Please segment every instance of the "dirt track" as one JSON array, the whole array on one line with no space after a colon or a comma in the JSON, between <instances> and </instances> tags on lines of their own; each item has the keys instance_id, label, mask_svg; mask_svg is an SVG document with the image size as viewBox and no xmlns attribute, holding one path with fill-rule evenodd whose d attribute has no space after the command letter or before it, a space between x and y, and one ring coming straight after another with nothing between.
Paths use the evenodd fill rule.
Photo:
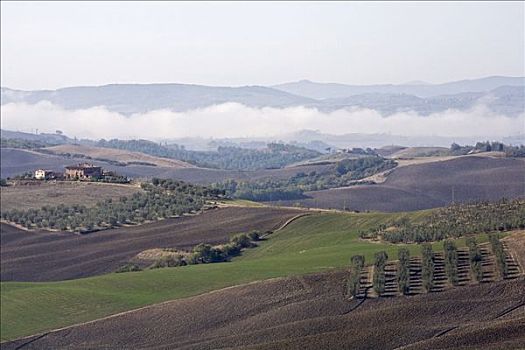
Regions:
<instances>
[{"instance_id":1,"label":"dirt track","mask_svg":"<svg viewBox=\"0 0 525 350\"><path fill-rule=\"evenodd\" d=\"M21 349L91 349L95 348L110 349L222 349L417 349L453 349L520 349L525 343L525 297L523 293L524 280L513 280L454 289L444 292L408 297L369 299L356 308L357 301L346 301L342 296L341 283L343 276L340 272L274 280L236 287L159 305L103 320L5 344L1 349L10 350L25 344Z\"/></svg>"},{"instance_id":2,"label":"dirt track","mask_svg":"<svg viewBox=\"0 0 525 350\"><path fill-rule=\"evenodd\" d=\"M0 225L1 251L1 272L0 276L2 281L49 281L80 278L114 271L122 264L145 249L169 247L187 249L203 242L212 243L221 243L228 240L229 234L256 230L266 231L276 229L291 218L300 213L300 211L287 209L230 207L208 211L197 216L166 220L144 225L96 232L85 235L51 232L27 232L5 224Z\"/></svg>"}]
</instances>

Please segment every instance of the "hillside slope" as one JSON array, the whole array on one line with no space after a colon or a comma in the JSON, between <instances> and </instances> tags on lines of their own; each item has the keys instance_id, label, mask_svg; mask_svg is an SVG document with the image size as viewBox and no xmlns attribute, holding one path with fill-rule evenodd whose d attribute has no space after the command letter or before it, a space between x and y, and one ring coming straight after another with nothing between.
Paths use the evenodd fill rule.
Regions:
<instances>
[{"instance_id":1,"label":"hillside slope","mask_svg":"<svg viewBox=\"0 0 525 350\"><path fill-rule=\"evenodd\" d=\"M102 159L131 164L135 163L137 164L144 163L151 164L162 167L185 168L194 167L194 166L186 162L178 160L152 156L144 153L108 148L70 144L57 145L59 146L46 147L44 150L58 155L62 154L83 155L95 159Z\"/></svg>"},{"instance_id":2,"label":"hillside slope","mask_svg":"<svg viewBox=\"0 0 525 350\"><path fill-rule=\"evenodd\" d=\"M42 168L62 172L65 166L88 161L93 164L102 166L105 170L109 170L133 178L149 178L153 177L164 178L171 178L199 184L208 184L223 181L227 179L245 180L250 179L258 179L267 177L278 178L288 178L300 172L321 171L326 168L326 165L315 165L295 167L289 167L281 169L266 169L254 171L226 170L194 167L182 161L153 157L152 161L161 164L168 164L169 166L155 166L140 164L117 165L105 161L76 157L72 151L70 157L56 154L44 154L29 150L8 148L0 148L0 155L1 164L0 173L1 178L11 177ZM101 152L105 155L111 154L112 149L103 148ZM53 149L59 149L70 150L69 145L63 145ZM124 159L132 160L126 151L122 151ZM115 158L120 157L121 153L116 153ZM91 147L87 149L97 149Z\"/></svg>"},{"instance_id":3,"label":"hillside slope","mask_svg":"<svg viewBox=\"0 0 525 350\"><path fill-rule=\"evenodd\" d=\"M309 198L291 201L282 201L277 204L284 205L293 205L297 203L309 207L332 208L356 210L363 211L367 210L392 212L417 210L443 206L453 201L460 202L465 202L477 200L496 200L502 198L512 198L525 197L525 160L509 158L495 158L471 156L436 162L405 166L396 169L389 175L384 183L373 185L364 185L305 193Z\"/></svg>"},{"instance_id":4,"label":"hillside slope","mask_svg":"<svg viewBox=\"0 0 525 350\"><path fill-rule=\"evenodd\" d=\"M24 91L2 88L2 104L9 103L23 102L33 104L46 100L67 109L82 109L100 106L105 106L108 110L128 115L156 110L169 109L176 111L184 111L229 102L234 102L254 107L283 107L313 103L312 99L295 95L279 90L261 86L221 87L185 84L110 84L112 85L96 86L71 87L54 90Z\"/></svg>"},{"instance_id":5,"label":"hillside slope","mask_svg":"<svg viewBox=\"0 0 525 350\"><path fill-rule=\"evenodd\" d=\"M54 348L59 349L76 347L81 343L83 348L110 347L114 349L123 349L131 347L167 349L334 349L395 349L405 346L409 349L521 349L525 340L525 302L522 293L523 279L454 289L445 292L408 297L369 299L360 305L358 301L347 301L340 292L344 273L327 273L315 275L273 280L226 289L190 298L154 306L98 321L2 345L3 349L16 349L26 342L26 349ZM515 310L502 316L507 311L517 306Z\"/></svg>"},{"instance_id":6,"label":"hillside slope","mask_svg":"<svg viewBox=\"0 0 525 350\"><path fill-rule=\"evenodd\" d=\"M1 266L0 281L46 281L72 279L112 272L140 252L152 248L170 248L189 249L200 243L222 243L228 241L229 235L254 230L274 230L287 220L299 213L299 211L267 208L228 208L208 211L197 216L168 219L138 226L126 227L82 235L70 233L48 232L32 232L24 231L2 223L0 232L1 242Z\"/></svg>"},{"instance_id":7,"label":"hillside slope","mask_svg":"<svg viewBox=\"0 0 525 350\"><path fill-rule=\"evenodd\" d=\"M439 84L388 84L366 85L353 85L334 83L322 83L304 80L276 85L272 87L290 93L316 99L344 98L349 96L374 93L379 94L408 94L422 97L426 97L450 94L458 94L470 92L484 92L492 90L502 86L521 86L525 85L525 77L511 77L494 76L477 79L456 81Z\"/></svg>"}]
</instances>

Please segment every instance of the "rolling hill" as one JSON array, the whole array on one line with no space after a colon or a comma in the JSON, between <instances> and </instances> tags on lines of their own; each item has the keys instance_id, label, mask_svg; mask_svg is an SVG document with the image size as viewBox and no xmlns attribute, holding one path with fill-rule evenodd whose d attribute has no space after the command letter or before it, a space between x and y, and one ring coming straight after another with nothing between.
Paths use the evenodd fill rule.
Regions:
<instances>
[{"instance_id":1,"label":"rolling hill","mask_svg":"<svg viewBox=\"0 0 525 350\"><path fill-rule=\"evenodd\" d=\"M326 165L314 165L276 169L266 169L254 171L228 170L195 167L185 162L164 158L153 157L140 153L117 150L114 154L112 149L103 148L100 152L104 157L108 156L113 159L123 159L131 162L124 164L116 163L110 159L105 160L100 159L80 157L73 152L68 157L63 154L41 153L30 150L9 148L0 148L1 159L0 176L3 178L12 177L28 172L32 172L38 169L47 169L61 172L68 165L86 162L101 166L106 170L114 171L118 174L127 176L135 179L156 177L161 178L171 178L198 184L208 184L229 179L241 180L267 178L288 178L300 172L321 171L326 168ZM57 146L56 150L88 150L87 154L99 154L96 148L88 148L66 145ZM148 159L146 163L137 162L132 159Z\"/></svg>"},{"instance_id":2,"label":"rolling hill","mask_svg":"<svg viewBox=\"0 0 525 350\"><path fill-rule=\"evenodd\" d=\"M327 273L282 279L277 279L225 289L181 300L169 302L89 323L31 337L2 345L3 350L16 349L26 343L24 349L39 349L44 348L63 349L75 347L92 348L110 347L120 349L132 347L166 349L347 349L354 349L520 349L525 339L525 308L521 291L522 279L455 289L439 293L403 298L368 299L361 304L357 300L348 301L342 296L340 284L345 275L341 273ZM523 305L509 313L510 308Z\"/></svg>"},{"instance_id":3,"label":"rolling hill","mask_svg":"<svg viewBox=\"0 0 525 350\"><path fill-rule=\"evenodd\" d=\"M360 332L355 323L345 318L354 306L342 297L342 274L338 272L311 276L305 274L336 270L348 266L348 258L354 254L363 254L367 262L372 261L375 251L386 250L390 256L395 257L399 248L406 245L364 241L359 238L359 231L405 216L416 218L429 214L425 212L386 214L313 213L299 218L261 242L259 247L247 250L239 257L228 263L191 265L183 267L148 270L131 273L111 274L58 282L2 282L2 341L91 320L161 302L203 294L202 297L172 302L188 312L168 312L154 316L146 311L145 317L153 316L159 322L156 335L149 329L150 338L137 331L145 340L144 346L163 346L153 340L164 342L167 333L172 341L174 332L186 332L186 327L196 327L195 331L206 335L205 328L217 336L217 341L239 346L249 345L255 329L265 330L262 334L273 331L285 334L280 340L295 338L301 326L301 319L309 319L313 322L320 321L319 333L334 332L346 323L348 331ZM484 296L476 305L479 314L462 302L448 309L463 313L465 318L455 320L456 312L442 320L428 318L428 322L444 321L433 327L417 327L413 330L419 340L432 336L446 329L451 321L458 322L477 317L487 309L478 308L490 300L488 318L515 304L516 299L521 298L516 285L504 283L498 286L487 285L473 288L458 289L456 296L481 288L479 296ZM367 301L362 306L369 304L374 315L370 321L376 325L382 312L377 306L386 302L384 311L400 302L400 308L388 317L393 317L415 300L423 300L398 316L403 320L425 310L422 306L438 297L434 309L429 310L428 317L436 312L448 295L439 293L408 298L401 298ZM236 328L216 328L214 319L221 324L238 324L247 334L246 342L237 343L243 338L219 337L220 332L231 335L241 330ZM128 344L119 339L123 334L130 335L123 327L122 331L102 332L113 347L125 348ZM211 291L251 282L271 279L277 277L288 277L283 284L277 280L206 294ZM12 235L9 242L20 245L19 249L31 251L30 239ZM75 264L82 269L82 259L89 259L90 254L86 252L74 260L63 260L62 265ZM129 321L136 325L142 318L139 310L137 318L123 319L115 324L122 326ZM179 319L168 322L174 314L191 316L192 322ZM413 256L420 253L420 245L407 245ZM345 321L330 326L329 315ZM499 294L501 299L485 297L491 291ZM433 243L434 252L442 249L442 242ZM203 338L197 341L208 347L214 347ZM34 263L24 266L29 272L38 265ZM60 262L63 258L49 254L50 259ZM157 308L171 310L170 304L162 304ZM459 247L465 246L464 238L456 241ZM224 299L210 300L214 295L224 295ZM465 294L465 300L473 300L474 294ZM480 235L477 242L486 241L486 235ZM192 346L184 340L179 346ZM49 340L57 342L56 347L62 346L59 340ZM131 231L127 236L128 240L133 237ZM66 343L72 339L64 336ZM201 311L192 308L199 305ZM45 335L38 339L48 340ZM102 234L97 239L104 240ZM278 327L281 321L284 328ZM110 329L114 327L104 323Z\"/></svg>"},{"instance_id":4,"label":"rolling hill","mask_svg":"<svg viewBox=\"0 0 525 350\"><path fill-rule=\"evenodd\" d=\"M127 164L127 165L134 164L150 164L156 166L170 168L190 168L195 166L179 160L157 157L142 153L117 149L71 144L64 144L61 145L43 148L46 151L58 155L68 154L75 155L82 155L94 159L102 159Z\"/></svg>"},{"instance_id":5,"label":"rolling hill","mask_svg":"<svg viewBox=\"0 0 525 350\"><path fill-rule=\"evenodd\" d=\"M280 205L293 205L298 204L305 207L332 208L366 211L366 210L391 212L417 210L443 206L453 201L464 202L479 200L494 200L502 198L512 198L525 197L525 160L521 159L469 156L443 161L412 165L400 167L391 172L384 183L373 185L364 185L304 193L308 198L304 199L274 203Z\"/></svg>"},{"instance_id":6,"label":"rolling hill","mask_svg":"<svg viewBox=\"0 0 525 350\"><path fill-rule=\"evenodd\" d=\"M184 84L115 84L111 85L76 87L70 87L56 90L24 91L2 88L2 104L21 102L33 104L43 101L48 101L67 109L84 109L99 106L105 106L108 110L128 115L163 109L178 111L190 110L230 102L234 102L253 107L284 107L309 104L315 102L314 100L267 87L257 86L231 87L219 87Z\"/></svg>"},{"instance_id":7,"label":"rolling hill","mask_svg":"<svg viewBox=\"0 0 525 350\"><path fill-rule=\"evenodd\" d=\"M525 85L525 77L514 77L492 76L478 79L454 81L441 84L406 84L352 85L333 83L322 83L304 80L276 85L272 87L290 93L315 99L343 98L354 95L373 94L393 94L397 95L402 94L413 95L419 97L428 97L442 95L459 94L471 92L486 92L497 88L501 86L521 86Z\"/></svg>"},{"instance_id":8,"label":"rolling hill","mask_svg":"<svg viewBox=\"0 0 525 350\"><path fill-rule=\"evenodd\" d=\"M196 216L168 219L157 222L82 235L56 232L27 232L2 223L0 232L1 242L1 266L0 281L47 281L73 279L113 272L140 252L154 248L167 248L190 249L201 242L215 244L227 242L231 234L256 230L264 231L276 229L286 221L301 212L296 210L264 208L225 208L206 212Z\"/></svg>"},{"instance_id":9,"label":"rolling hill","mask_svg":"<svg viewBox=\"0 0 525 350\"><path fill-rule=\"evenodd\" d=\"M267 87L260 86L220 87L183 84L116 84L100 86L69 87L56 90L26 91L14 90L4 87L1 91L1 104L14 103L35 104L42 101L48 101L63 108L73 110L104 106L110 111L128 115L158 110L186 111L231 102L239 103L254 108L269 107L280 108L302 106L328 111L353 107L372 109L386 115L398 112L414 111L420 114L425 115L450 109L466 110L480 104L486 105L495 112L515 116L520 115L525 109L525 77L488 77L486 78L437 84L409 85L372 85L366 86L302 81Z\"/></svg>"}]
</instances>

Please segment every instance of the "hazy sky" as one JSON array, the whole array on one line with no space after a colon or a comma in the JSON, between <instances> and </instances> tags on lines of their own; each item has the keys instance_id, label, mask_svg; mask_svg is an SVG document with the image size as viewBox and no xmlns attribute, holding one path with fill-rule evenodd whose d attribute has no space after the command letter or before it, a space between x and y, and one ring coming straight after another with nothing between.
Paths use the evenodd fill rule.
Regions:
<instances>
[{"instance_id":1,"label":"hazy sky","mask_svg":"<svg viewBox=\"0 0 525 350\"><path fill-rule=\"evenodd\" d=\"M412 2L360 3L335 2L331 3L260 3L102 2L37 2L1 2L1 86L22 89L58 88L66 86L123 83L177 82L216 85L267 85L302 79L358 84L399 83L416 80L439 82L492 75L525 76L524 2L416 3Z\"/></svg>"}]
</instances>

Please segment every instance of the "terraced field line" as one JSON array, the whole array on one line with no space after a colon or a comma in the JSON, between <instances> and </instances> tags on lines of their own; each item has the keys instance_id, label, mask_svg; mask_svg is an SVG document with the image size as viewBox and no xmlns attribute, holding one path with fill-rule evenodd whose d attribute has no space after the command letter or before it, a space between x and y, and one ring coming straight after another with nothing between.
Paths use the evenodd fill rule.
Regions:
<instances>
[{"instance_id":1,"label":"terraced field line","mask_svg":"<svg viewBox=\"0 0 525 350\"><path fill-rule=\"evenodd\" d=\"M275 230L275 231L279 231L283 229L294 221L300 218L300 217L312 215L309 213L301 213L291 218L285 222L285 223Z\"/></svg>"},{"instance_id":2,"label":"terraced field line","mask_svg":"<svg viewBox=\"0 0 525 350\"><path fill-rule=\"evenodd\" d=\"M506 251L511 257L517 265L521 273L521 274L525 274L525 267L521 265L520 259L516 256L516 252L512 244L510 245L509 246L507 242L507 247ZM503 241L510 241L512 237L513 236L507 236L500 240Z\"/></svg>"}]
</instances>

